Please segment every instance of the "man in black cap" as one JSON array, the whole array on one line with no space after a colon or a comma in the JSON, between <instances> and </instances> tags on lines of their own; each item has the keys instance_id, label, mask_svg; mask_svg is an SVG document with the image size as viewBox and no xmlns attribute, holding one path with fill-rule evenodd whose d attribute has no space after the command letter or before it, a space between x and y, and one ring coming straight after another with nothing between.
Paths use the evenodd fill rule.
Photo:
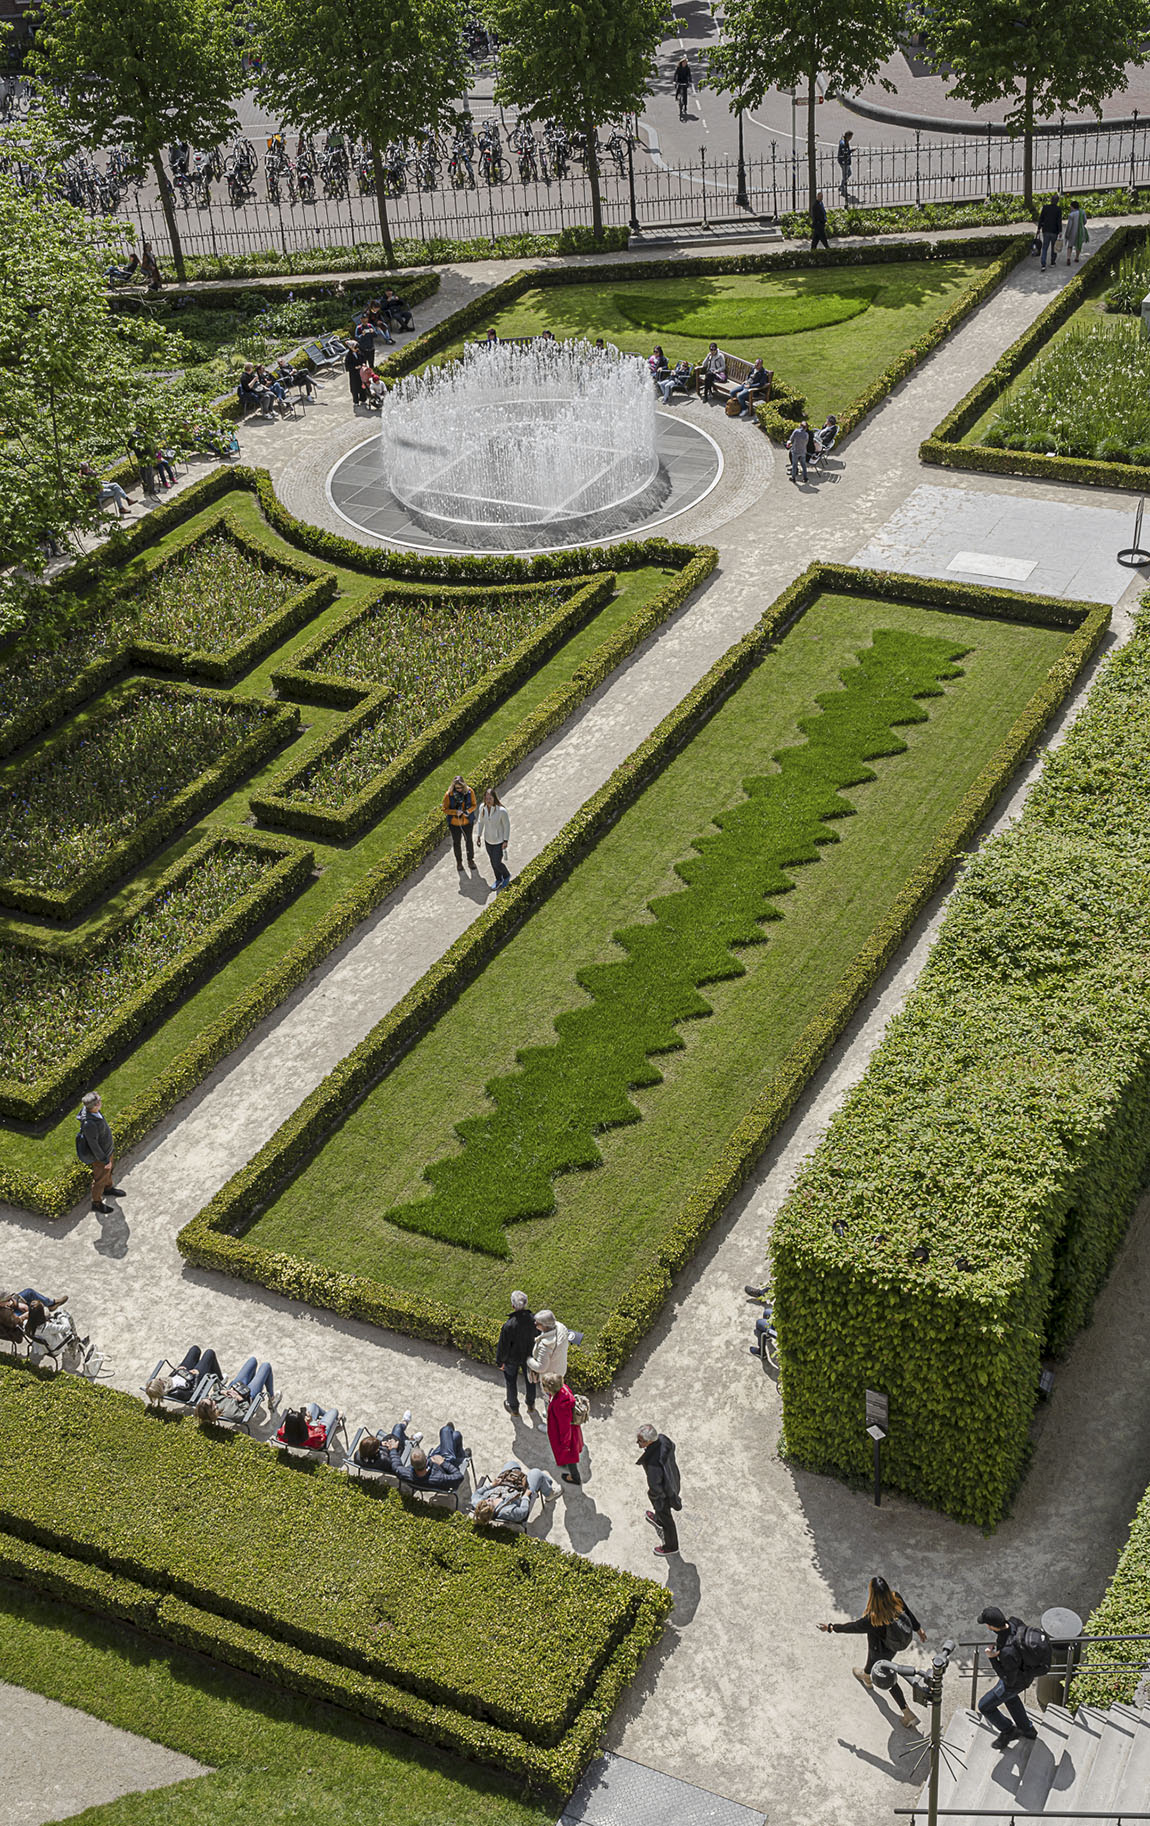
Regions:
<instances>
[{"instance_id":1,"label":"man in black cap","mask_svg":"<svg viewBox=\"0 0 1150 1826\"><path fill-rule=\"evenodd\" d=\"M1020 1696L1031 1683L1033 1675L1025 1666L1018 1638L1026 1629L1019 1619L1008 1619L998 1606L988 1606L980 1613L979 1621L990 1629L995 1643L987 1653L999 1677L996 1683L978 1703L978 1711L998 1732L993 1747L1004 1751L1015 1739L1034 1739L1037 1733Z\"/></svg>"}]
</instances>

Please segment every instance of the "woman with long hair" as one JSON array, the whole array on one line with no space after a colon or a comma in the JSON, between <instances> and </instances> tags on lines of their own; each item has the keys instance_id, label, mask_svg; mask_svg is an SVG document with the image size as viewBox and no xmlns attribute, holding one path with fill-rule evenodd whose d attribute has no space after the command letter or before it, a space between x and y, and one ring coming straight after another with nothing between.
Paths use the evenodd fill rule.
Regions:
<instances>
[{"instance_id":1,"label":"woman with long hair","mask_svg":"<svg viewBox=\"0 0 1150 1826\"><path fill-rule=\"evenodd\" d=\"M909 1646L915 1632L922 1643L926 1641L925 1632L903 1598L879 1575L869 1581L867 1601L863 1615L852 1622L819 1624L817 1628L826 1633L866 1634L868 1651L865 1667L852 1669L854 1675L868 1691L874 1690L870 1672L877 1661L897 1659ZM901 1721L909 1730L920 1729L917 1717L910 1709L901 1685L895 1680L888 1690L901 1711Z\"/></svg>"},{"instance_id":2,"label":"woman with long hair","mask_svg":"<svg viewBox=\"0 0 1150 1826\"><path fill-rule=\"evenodd\" d=\"M484 842L495 877L495 892L499 891L511 882L511 876L505 860L510 833L510 817L494 788L487 787L478 815L476 836Z\"/></svg>"}]
</instances>

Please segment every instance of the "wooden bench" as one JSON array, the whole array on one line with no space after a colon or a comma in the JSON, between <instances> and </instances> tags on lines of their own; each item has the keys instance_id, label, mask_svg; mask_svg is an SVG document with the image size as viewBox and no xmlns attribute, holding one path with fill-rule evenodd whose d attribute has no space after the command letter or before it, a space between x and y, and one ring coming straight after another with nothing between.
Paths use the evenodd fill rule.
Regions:
<instances>
[{"instance_id":1,"label":"wooden bench","mask_svg":"<svg viewBox=\"0 0 1150 1826\"><path fill-rule=\"evenodd\" d=\"M752 371L754 363L736 356L724 353L723 358L726 367L727 381L713 383L713 391L725 399L745 383ZM767 370L764 386L755 389L755 397L768 400L772 397L773 370ZM695 391L701 394L702 386L701 367L695 370Z\"/></svg>"}]
</instances>

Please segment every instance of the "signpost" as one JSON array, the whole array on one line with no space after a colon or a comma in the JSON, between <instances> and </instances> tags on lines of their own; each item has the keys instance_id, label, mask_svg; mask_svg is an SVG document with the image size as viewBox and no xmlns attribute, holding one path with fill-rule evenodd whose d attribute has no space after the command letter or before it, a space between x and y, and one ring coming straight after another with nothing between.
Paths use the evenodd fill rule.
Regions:
<instances>
[{"instance_id":1,"label":"signpost","mask_svg":"<svg viewBox=\"0 0 1150 1826\"><path fill-rule=\"evenodd\" d=\"M866 1431L873 1444L874 1503L876 1507L881 1505L881 1474L880 1449L889 1432L889 1398L886 1393L869 1389L865 1390L865 1409Z\"/></svg>"}]
</instances>

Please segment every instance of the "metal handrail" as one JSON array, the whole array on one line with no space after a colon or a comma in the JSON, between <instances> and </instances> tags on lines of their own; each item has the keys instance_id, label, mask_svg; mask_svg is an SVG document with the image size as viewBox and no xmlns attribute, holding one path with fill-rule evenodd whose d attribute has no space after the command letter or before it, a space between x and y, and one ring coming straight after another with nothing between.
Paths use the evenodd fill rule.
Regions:
<instances>
[{"instance_id":1,"label":"metal handrail","mask_svg":"<svg viewBox=\"0 0 1150 1826\"><path fill-rule=\"evenodd\" d=\"M1105 1812L1057 1811L1035 1812L1018 1808L997 1810L963 1807L959 1808L936 1808L936 1817L977 1818L1000 1819L1010 1821L1030 1819L1052 1820L1057 1819L1109 1821L1112 1826L1126 1826L1127 1822L1150 1821L1150 1812L1135 1812L1111 1809ZM909 1817L913 1822L919 1814L926 1814L926 1808L920 1806L916 1808L901 1808L893 1810L897 1815Z\"/></svg>"},{"instance_id":2,"label":"metal handrail","mask_svg":"<svg viewBox=\"0 0 1150 1826\"><path fill-rule=\"evenodd\" d=\"M1083 1671L1142 1672L1147 1665L1146 1661L1119 1665L1082 1662L1078 1658L1083 1648L1092 1644L1131 1642L1150 1642L1150 1634L1141 1633L1126 1635L1082 1635L1064 1644L1055 1644L1066 1648L1066 1664L1064 1669L1051 1669L1062 1679L1062 1704L1067 1704L1071 1680ZM987 1651L985 1642L968 1642L959 1642L958 1647L973 1647L975 1651L972 1667L970 1707L975 1710L978 1701L977 1688L980 1675L980 1656Z\"/></svg>"}]
</instances>

